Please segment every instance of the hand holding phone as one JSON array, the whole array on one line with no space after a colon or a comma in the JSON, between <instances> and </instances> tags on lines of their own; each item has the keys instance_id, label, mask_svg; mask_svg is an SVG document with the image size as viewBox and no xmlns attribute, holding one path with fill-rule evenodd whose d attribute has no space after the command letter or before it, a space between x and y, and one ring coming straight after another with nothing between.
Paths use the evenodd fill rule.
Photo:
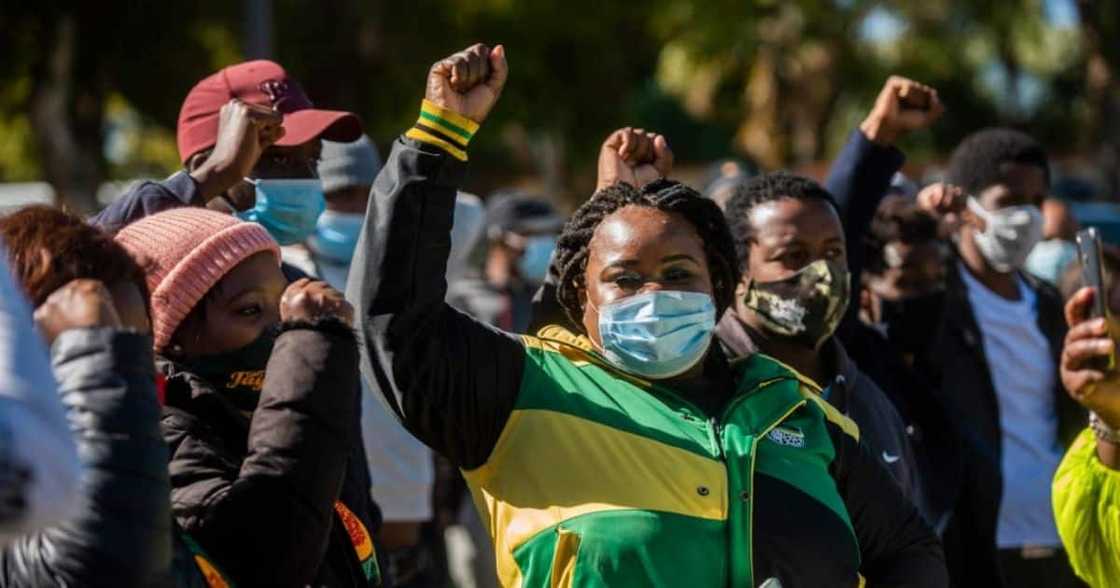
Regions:
<instances>
[{"instance_id":1,"label":"hand holding phone","mask_svg":"<svg viewBox=\"0 0 1120 588\"><path fill-rule=\"evenodd\" d=\"M1085 286L1093 289L1093 299L1089 311L1089 319L1096 319L1103 318L1111 323L1111 318L1107 303L1108 294L1104 278L1104 271L1102 257L1102 247L1099 233L1096 228L1091 227L1080 231L1076 235L1081 272L1082 282ZM1107 356L1098 358L1092 361L1091 368L1102 371L1110 371L1116 368L1116 359L1114 351Z\"/></svg>"}]
</instances>

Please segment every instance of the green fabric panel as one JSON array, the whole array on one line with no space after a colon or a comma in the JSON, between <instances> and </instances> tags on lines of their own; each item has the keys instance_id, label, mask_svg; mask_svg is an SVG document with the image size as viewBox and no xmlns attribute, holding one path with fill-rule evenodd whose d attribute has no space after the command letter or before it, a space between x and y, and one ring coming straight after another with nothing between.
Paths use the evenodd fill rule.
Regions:
<instances>
[{"instance_id":1,"label":"green fabric panel","mask_svg":"<svg viewBox=\"0 0 1120 588\"><path fill-rule=\"evenodd\" d=\"M728 465L729 497L729 520L744 521L748 524L732 524L729 535L729 551L753 555L753 500L742 500L741 496L753 496L752 478L757 458L755 454L756 439L778 423L804 402L798 390L799 383L774 370L769 370L769 362L748 362L739 367L754 376L763 376L750 392L737 398L727 407L721 434L721 439ZM732 585L754 586L753 563L749 557L742 561L732 561L730 572Z\"/></svg>"},{"instance_id":2,"label":"green fabric panel","mask_svg":"<svg viewBox=\"0 0 1120 588\"><path fill-rule=\"evenodd\" d=\"M697 407L671 390L652 384L642 386L620 377L613 371L592 363L577 366L561 353L526 346L527 358L516 408L553 410L595 421L708 457L718 455L718 448L713 446L707 423L709 417ZM741 394L771 380L795 377L788 369L763 354L755 354L732 365L739 377L736 394Z\"/></svg>"},{"instance_id":3,"label":"green fabric panel","mask_svg":"<svg viewBox=\"0 0 1120 588\"><path fill-rule=\"evenodd\" d=\"M705 415L694 406L670 393L654 388L646 390L594 364L576 365L559 353L529 347L516 409L544 409L577 416L710 458L717 455L717 448L712 446Z\"/></svg>"},{"instance_id":4,"label":"green fabric panel","mask_svg":"<svg viewBox=\"0 0 1120 588\"><path fill-rule=\"evenodd\" d=\"M580 543L575 566L574 585L583 588L638 588L721 587L728 586L725 523L666 513L631 510L588 514L565 521L558 527L579 535ZM549 587L557 536L557 526L539 534L515 550L514 556L523 574L523 587Z\"/></svg>"}]
</instances>

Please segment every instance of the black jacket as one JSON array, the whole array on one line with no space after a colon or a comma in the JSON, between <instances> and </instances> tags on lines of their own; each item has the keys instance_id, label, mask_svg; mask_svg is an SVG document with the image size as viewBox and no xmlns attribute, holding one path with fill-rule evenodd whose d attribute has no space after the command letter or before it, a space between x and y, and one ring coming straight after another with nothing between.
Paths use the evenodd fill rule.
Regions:
<instances>
[{"instance_id":1,"label":"black jacket","mask_svg":"<svg viewBox=\"0 0 1120 588\"><path fill-rule=\"evenodd\" d=\"M20 539L0 550L0 586L143 586L168 584L172 555L172 527L168 497L167 452L158 427L159 408L155 388L151 337L112 329L74 329L60 334L52 346L53 369L84 467L81 513L71 521ZM178 583L186 586L199 575L192 564L179 569Z\"/></svg>"},{"instance_id":2,"label":"black jacket","mask_svg":"<svg viewBox=\"0 0 1120 588\"><path fill-rule=\"evenodd\" d=\"M935 384L912 369L881 332L860 322L854 322L843 331L841 340L848 354L864 375L874 381L894 405L904 422L923 483L923 514L939 534L943 533L951 517L961 492L963 465L961 442L950 417L935 391Z\"/></svg>"},{"instance_id":3,"label":"black jacket","mask_svg":"<svg viewBox=\"0 0 1120 588\"><path fill-rule=\"evenodd\" d=\"M863 373L877 384L892 402L904 422L923 482L923 513L939 532L943 532L960 493L962 481L961 444L949 423L948 411L935 394L927 376L916 374L886 339L858 319L859 304L850 304L847 315L835 334ZM848 250L847 256L853 287L858 289L866 260L864 241L877 208L888 192L892 178L901 168L905 158L897 148L872 143L858 129L852 131L847 142L830 167L825 186L836 199L843 222Z\"/></svg>"},{"instance_id":4,"label":"black jacket","mask_svg":"<svg viewBox=\"0 0 1120 588\"><path fill-rule=\"evenodd\" d=\"M372 536L376 531L364 451L360 442L357 354L352 330L334 320L312 323L285 323L270 357L257 407L250 419L235 408L214 385L163 359L159 366L168 379L162 423L164 440L170 445L171 507L176 520L238 586L368 586L354 547L334 508L336 499L348 507Z\"/></svg>"},{"instance_id":5,"label":"black jacket","mask_svg":"<svg viewBox=\"0 0 1120 588\"><path fill-rule=\"evenodd\" d=\"M467 471L486 463L513 410L519 395L526 360L525 349L518 337L489 327L445 304L445 271L456 189L461 183L464 165L435 147L404 138L398 140L375 184L347 293L359 315L363 375L385 394L385 399L414 435ZM864 550L864 574L873 585L943 586L945 573L936 539L890 481L888 474L849 437L850 456L860 456L837 466L833 476L846 491L847 506ZM803 547L802 537L789 532L787 513L779 506L758 511L774 519L758 522L759 528L773 528L771 547L779 544L793 553Z\"/></svg>"},{"instance_id":6,"label":"black jacket","mask_svg":"<svg viewBox=\"0 0 1120 588\"><path fill-rule=\"evenodd\" d=\"M950 415L964 446L964 471L961 496L943 539L947 560L956 586L1002 586L997 556L996 529L1002 491L1001 432L998 403L983 345L983 339L968 297L967 289L954 261L948 271L946 298L941 326L928 352L914 364L919 376L936 384L935 393ZM1058 365L1066 330L1061 297L1054 288L1025 273L1020 273L1021 278L1037 293L1037 319L1040 330L1049 342L1052 360ZM1067 446L1086 424L1086 413L1064 392L1059 379L1055 377L1053 392L1058 420L1058 438Z\"/></svg>"}]
</instances>

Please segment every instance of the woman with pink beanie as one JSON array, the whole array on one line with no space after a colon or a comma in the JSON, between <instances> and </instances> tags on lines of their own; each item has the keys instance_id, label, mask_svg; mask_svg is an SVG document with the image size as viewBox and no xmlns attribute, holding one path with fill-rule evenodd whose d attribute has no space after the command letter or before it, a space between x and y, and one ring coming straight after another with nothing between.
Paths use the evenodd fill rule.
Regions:
<instances>
[{"instance_id":1,"label":"woman with pink beanie","mask_svg":"<svg viewBox=\"0 0 1120 588\"><path fill-rule=\"evenodd\" d=\"M351 327L352 310L340 294L324 283L304 279L289 284L281 273L279 247L262 226L201 208L179 208L152 215L123 228L115 238L145 266L158 368L166 379L161 429L170 449L171 504L175 518L232 581L245 586L377 586L380 575L371 537L373 509L359 434L358 352Z\"/></svg>"}]
</instances>

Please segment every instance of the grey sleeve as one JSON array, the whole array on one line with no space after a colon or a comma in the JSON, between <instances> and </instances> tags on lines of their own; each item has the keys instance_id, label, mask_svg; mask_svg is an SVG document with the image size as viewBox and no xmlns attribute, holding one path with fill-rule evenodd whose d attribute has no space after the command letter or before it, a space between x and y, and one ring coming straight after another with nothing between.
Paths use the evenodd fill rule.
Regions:
<instances>
[{"instance_id":1,"label":"grey sleeve","mask_svg":"<svg viewBox=\"0 0 1120 588\"><path fill-rule=\"evenodd\" d=\"M0 553L3 585L143 586L167 575L171 560L170 486L167 467L168 453L158 425L160 409L156 396L151 337L113 329L75 329L61 334L53 345L53 366L59 381L59 391L80 449L85 469L75 516L35 534L23 536Z\"/></svg>"}]
</instances>

